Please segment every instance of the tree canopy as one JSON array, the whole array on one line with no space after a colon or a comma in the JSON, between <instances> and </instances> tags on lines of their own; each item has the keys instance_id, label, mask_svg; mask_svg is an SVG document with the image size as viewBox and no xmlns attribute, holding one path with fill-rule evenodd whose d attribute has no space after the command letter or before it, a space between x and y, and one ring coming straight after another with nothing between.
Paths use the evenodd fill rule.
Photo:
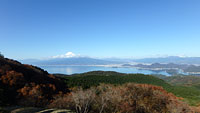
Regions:
<instances>
[{"instance_id":1,"label":"tree canopy","mask_svg":"<svg viewBox=\"0 0 200 113\"><path fill-rule=\"evenodd\" d=\"M0 51L0 57L4 57L4 56Z\"/></svg>"}]
</instances>

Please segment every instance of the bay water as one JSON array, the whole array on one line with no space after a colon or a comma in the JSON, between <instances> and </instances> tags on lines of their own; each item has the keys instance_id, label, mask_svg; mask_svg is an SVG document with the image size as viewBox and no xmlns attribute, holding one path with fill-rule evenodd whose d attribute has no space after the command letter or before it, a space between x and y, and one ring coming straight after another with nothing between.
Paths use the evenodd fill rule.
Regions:
<instances>
[{"instance_id":1,"label":"bay water","mask_svg":"<svg viewBox=\"0 0 200 113\"><path fill-rule=\"evenodd\" d=\"M160 74L170 76L170 74L169 74L165 71L160 71L156 72L158 71L144 70L135 68L121 67L111 67L95 66L38 66L41 68L47 71L52 74L59 74L57 73L62 74L72 75L71 74L83 73L91 71L113 71L123 73L134 73L151 74Z\"/></svg>"}]
</instances>

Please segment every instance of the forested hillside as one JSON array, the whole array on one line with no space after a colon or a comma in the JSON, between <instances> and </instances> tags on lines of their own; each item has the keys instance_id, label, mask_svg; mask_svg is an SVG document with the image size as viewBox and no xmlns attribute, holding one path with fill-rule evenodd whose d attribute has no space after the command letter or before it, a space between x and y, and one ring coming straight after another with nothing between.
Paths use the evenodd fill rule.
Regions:
<instances>
[{"instance_id":1,"label":"forested hillside","mask_svg":"<svg viewBox=\"0 0 200 113\"><path fill-rule=\"evenodd\" d=\"M24 105L41 106L45 106L53 97L53 95L57 94L60 92L68 92L68 90L66 86L62 80L60 79L37 67L29 65L24 65L19 62L9 59L1 57L0 58L0 90L1 94L0 103L2 105L17 105L15 104Z\"/></svg>"},{"instance_id":2,"label":"forested hillside","mask_svg":"<svg viewBox=\"0 0 200 113\"><path fill-rule=\"evenodd\" d=\"M157 76L157 75L152 76L154 75L134 74L126 74L109 71L105 72L106 71L92 71L94 72L89 72L80 74L76 74L69 76L62 76L67 80L65 80L69 88L75 87L79 86L85 89L89 88L93 86L97 86L102 83L108 84L121 85L127 83L147 84L159 86L163 87L163 88L169 92L170 92L179 97L183 98L184 101L191 105L195 106L199 105L200 101L200 96L199 98L200 92L199 77L191 76L173 76L169 77L165 76L158 76L159 77L163 79L161 79L157 78ZM190 84L190 85L187 84L191 83Z\"/></svg>"},{"instance_id":3,"label":"forested hillside","mask_svg":"<svg viewBox=\"0 0 200 113\"><path fill-rule=\"evenodd\" d=\"M167 87L171 87L171 85L167 83L163 80L155 77L151 75L137 74L126 74L109 71L108 72L102 71L92 71L94 72L89 72L81 74L76 74L69 76L64 77L69 88L70 87L80 86L83 87L85 89L93 86L97 86L101 83L110 84L121 85L125 83L131 83L148 84L160 86L167 88Z\"/></svg>"},{"instance_id":4,"label":"forested hillside","mask_svg":"<svg viewBox=\"0 0 200 113\"><path fill-rule=\"evenodd\" d=\"M197 108L189 106L187 103L188 101L189 105L192 100L196 100L193 105L197 105L196 104L199 98L196 96L200 94L200 91L195 89L188 88L180 88L176 86L171 85L163 80L158 78L151 75L135 74L126 74L114 72L97 71L80 74L76 74L71 76L59 75L52 75L42 69L34 66L21 64L21 63L10 59L4 58L2 55L0 58L0 107L4 107L8 112L10 107L14 106L25 107L36 107L35 109L39 110L40 107L44 112L45 108L62 109L66 109L63 111L67 111L79 113L108 113L112 112L125 113L130 113L134 112L139 113L152 113L150 112L159 113L168 113L166 112L175 113L187 113L196 112L199 110ZM24 111L23 113L29 113Z\"/></svg>"}]
</instances>

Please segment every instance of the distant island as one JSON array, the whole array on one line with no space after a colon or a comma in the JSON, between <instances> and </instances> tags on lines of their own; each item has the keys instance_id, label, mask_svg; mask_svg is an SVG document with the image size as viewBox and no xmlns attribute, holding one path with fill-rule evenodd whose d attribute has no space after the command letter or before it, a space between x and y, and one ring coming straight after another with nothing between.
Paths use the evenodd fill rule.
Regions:
<instances>
[{"instance_id":1,"label":"distant island","mask_svg":"<svg viewBox=\"0 0 200 113\"><path fill-rule=\"evenodd\" d=\"M98 59L87 57L80 57L60 58L53 58L45 60L40 60L32 59L22 60L23 63L36 65L39 66L98 66L109 67L118 68L122 67L135 68L144 70L148 70L157 72L161 71L165 71L171 75L183 74L188 75L200 75L200 65L199 67L200 61L199 63L200 59L199 57L183 57L169 56L171 57L161 58L155 58L137 59L138 60L130 59Z\"/></svg>"},{"instance_id":2,"label":"distant island","mask_svg":"<svg viewBox=\"0 0 200 113\"><path fill-rule=\"evenodd\" d=\"M155 63L151 64L139 64L135 65L127 64L123 64L123 66L128 67L130 67L142 69L156 71L165 71L170 74L173 75L181 74L192 75L200 75L200 66L191 65L187 64L176 64L172 63L166 64Z\"/></svg>"},{"instance_id":3,"label":"distant island","mask_svg":"<svg viewBox=\"0 0 200 113\"><path fill-rule=\"evenodd\" d=\"M0 111L4 113L13 111L29 112L30 113L48 111L58 111L76 113L84 112L87 113L91 113L102 112L109 113L115 110L120 113L129 112L140 112L149 113L153 111L154 113L167 112L173 113L173 111L190 113L191 112L199 112L196 107L200 101L199 94L200 96L199 83L199 77L189 76L191 77L185 77L181 76L178 78L173 78L165 76L137 74L127 74L108 71L96 71L78 74L74 74L70 76L61 74L50 74L42 69L35 66L22 64L20 62L0 56L0 107L1 105ZM175 85L174 80L181 84Z\"/></svg>"}]
</instances>

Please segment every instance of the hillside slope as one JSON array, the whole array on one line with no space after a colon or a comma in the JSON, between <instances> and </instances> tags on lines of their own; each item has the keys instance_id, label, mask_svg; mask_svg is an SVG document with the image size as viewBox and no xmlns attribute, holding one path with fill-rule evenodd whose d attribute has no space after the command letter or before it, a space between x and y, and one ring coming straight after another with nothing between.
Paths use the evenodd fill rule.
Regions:
<instances>
[{"instance_id":1,"label":"hillside slope","mask_svg":"<svg viewBox=\"0 0 200 113\"><path fill-rule=\"evenodd\" d=\"M127 74L115 72L109 71L91 71L93 72L89 72L80 74L76 74L69 76L63 77L66 79L68 86L68 87L81 86L84 88L88 88L92 86L97 86L101 83L112 84L118 84L120 85L126 83L131 83L148 84L160 86L167 88L167 87L171 87L171 85L167 83L163 80L150 75L138 74Z\"/></svg>"},{"instance_id":2,"label":"hillside slope","mask_svg":"<svg viewBox=\"0 0 200 113\"><path fill-rule=\"evenodd\" d=\"M182 85L189 86L196 85L200 84L200 77L198 76L193 76L187 75L189 76L173 76L164 78L164 80L170 83L171 84L178 85Z\"/></svg>"},{"instance_id":3,"label":"hillside slope","mask_svg":"<svg viewBox=\"0 0 200 113\"><path fill-rule=\"evenodd\" d=\"M20 62L13 60L1 57L0 58L0 91L1 92L0 104L28 104L24 101L32 99L32 104L38 105L36 104L38 103L43 104L48 102L48 100L52 99L53 95L58 93L59 92L68 92L67 88L63 81L61 79L49 74L49 73L39 68L34 66L21 64ZM38 99L42 99L46 102L42 103L40 103Z\"/></svg>"},{"instance_id":4,"label":"hillside slope","mask_svg":"<svg viewBox=\"0 0 200 113\"><path fill-rule=\"evenodd\" d=\"M153 111L153 112L158 113L162 112L179 113L186 112L184 113L189 113L196 110L192 107L179 100L183 99L173 95L174 87L163 80L150 75L136 74L126 74L114 72L110 72L98 71L90 72L69 76L51 75L47 72L37 67L29 65L25 65L13 60L1 57L0 58L0 106L22 106L20 107L28 106L42 108L54 108L67 109L64 111L75 111L78 113L82 112L87 111L86 113L91 113L102 112L109 113L115 110L120 113L129 112L149 113ZM181 90L176 89L179 91L176 95L181 94ZM195 95L200 92L196 92ZM70 90L67 89L70 87Z\"/></svg>"},{"instance_id":5,"label":"hillside slope","mask_svg":"<svg viewBox=\"0 0 200 113\"><path fill-rule=\"evenodd\" d=\"M67 84L69 88L75 87L79 86L85 89L89 88L93 86L97 86L101 84L101 83L110 84L121 85L127 83L147 84L152 85L159 86L163 87L166 91L170 92L177 96L182 98L189 104L193 106L195 106L199 105L200 101L200 96L199 98L200 92L200 85L194 85L194 82L192 86L184 85L183 86L183 81L179 79L175 79L175 82L172 82L173 81L172 79L178 77L166 77L168 76L160 77L163 79L160 79L157 77L151 75L137 74L127 74L109 71L92 71L94 72L89 72L80 74L76 74L69 76L63 76L63 74L62 77L64 77ZM189 82L184 81L184 83L186 83L191 82L190 79L186 81L188 81ZM190 76L186 77L189 78L193 79ZM198 79L196 79L196 82L198 82ZM168 80L172 80L171 81L170 83ZM181 84L178 86L176 85ZM61 76L62 75L58 75L59 76Z\"/></svg>"}]
</instances>

